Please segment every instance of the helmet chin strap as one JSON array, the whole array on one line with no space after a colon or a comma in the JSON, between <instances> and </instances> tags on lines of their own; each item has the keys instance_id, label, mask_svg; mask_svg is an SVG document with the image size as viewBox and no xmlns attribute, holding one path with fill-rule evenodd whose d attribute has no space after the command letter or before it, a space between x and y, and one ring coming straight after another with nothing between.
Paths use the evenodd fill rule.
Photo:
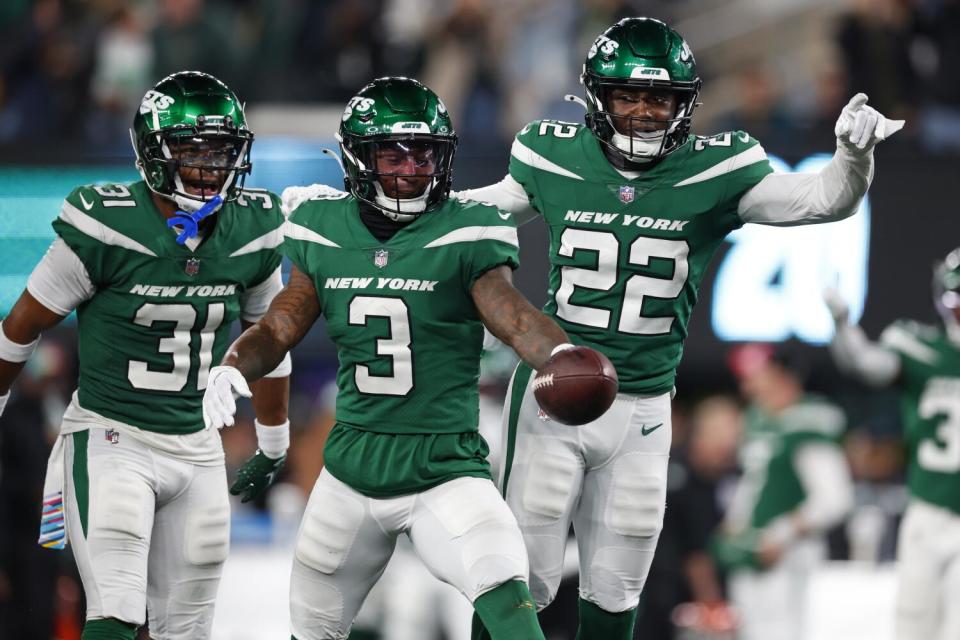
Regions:
<instances>
[{"instance_id":1,"label":"helmet chin strap","mask_svg":"<svg viewBox=\"0 0 960 640\"><path fill-rule=\"evenodd\" d=\"M375 201L378 210L390 219L400 222L410 222L417 218L426 208L428 198L436 183L435 177L421 195L413 198L393 198L386 196L379 181L374 181L374 187L376 192Z\"/></svg>"}]
</instances>

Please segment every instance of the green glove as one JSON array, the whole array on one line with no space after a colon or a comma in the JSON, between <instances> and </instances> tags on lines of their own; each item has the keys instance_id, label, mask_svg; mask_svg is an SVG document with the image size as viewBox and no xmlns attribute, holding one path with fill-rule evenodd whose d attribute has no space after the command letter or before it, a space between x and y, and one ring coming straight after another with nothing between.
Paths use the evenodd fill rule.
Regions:
<instances>
[{"instance_id":1,"label":"green glove","mask_svg":"<svg viewBox=\"0 0 960 640\"><path fill-rule=\"evenodd\" d=\"M243 504L260 496L275 480L286 458L286 453L277 459L269 458L258 449L255 454L244 463L238 472L236 481L230 486L229 491L232 495L241 495Z\"/></svg>"}]
</instances>

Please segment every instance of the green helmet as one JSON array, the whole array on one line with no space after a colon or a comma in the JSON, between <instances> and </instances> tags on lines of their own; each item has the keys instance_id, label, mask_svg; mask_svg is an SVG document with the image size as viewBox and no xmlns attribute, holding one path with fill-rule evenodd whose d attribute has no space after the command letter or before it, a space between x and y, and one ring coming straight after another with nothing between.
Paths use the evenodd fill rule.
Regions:
<instances>
[{"instance_id":1,"label":"green helmet","mask_svg":"<svg viewBox=\"0 0 960 640\"><path fill-rule=\"evenodd\" d=\"M156 193L172 200L185 210L193 212L217 194L227 201L238 198L246 176L251 170L250 156L253 134L247 127L242 104L227 86L213 76L200 72L186 71L173 74L163 79L146 93L134 118L131 137L137 158L136 165L149 188Z\"/></svg>"},{"instance_id":2,"label":"green helmet","mask_svg":"<svg viewBox=\"0 0 960 640\"><path fill-rule=\"evenodd\" d=\"M359 200L373 206L393 220L409 221L440 206L448 197L452 181L452 164L458 140L444 104L435 93L416 80L403 77L378 78L366 86L347 103L337 135L345 167L345 187Z\"/></svg>"},{"instance_id":3,"label":"green helmet","mask_svg":"<svg viewBox=\"0 0 960 640\"><path fill-rule=\"evenodd\" d=\"M960 248L951 251L942 261L935 263L933 271L933 294L935 306L943 321L949 338L956 344L960 344L960 319L957 314L960 310Z\"/></svg>"},{"instance_id":4,"label":"green helmet","mask_svg":"<svg viewBox=\"0 0 960 640\"><path fill-rule=\"evenodd\" d=\"M687 43L677 32L661 21L649 18L625 18L609 28L595 40L588 52L581 77L588 104L587 125L602 144L615 154L632 163L653 161L664 157L681 146L688 136L701 85L694 57ZM607 106L608 92L614 88L634 90L640 89L673 91L677 99L677 108L673 117L664 121L655 121L660 125L656 131L635 130L634 125L650 120L634 117L620 117L629 124L629 134L618 133Z\"/></svg>"}]
</instances>

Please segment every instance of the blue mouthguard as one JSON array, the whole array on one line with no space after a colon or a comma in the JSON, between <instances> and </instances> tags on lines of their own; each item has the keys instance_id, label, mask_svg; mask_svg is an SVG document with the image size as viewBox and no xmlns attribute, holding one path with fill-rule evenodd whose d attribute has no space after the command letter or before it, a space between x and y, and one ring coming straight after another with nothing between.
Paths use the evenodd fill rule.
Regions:
<instances>
[{"instance_id":1,"label":"blue mouthguard","mask_svg":"<svg viewBox=\"0 0 960 640\"><path fill-rule=\"evenodd\" d=\"M167 222L167 227L182 226L183 230L176 238L177 243L183 245L187 239L198 236L198 226L199 222L216 211L223 202L223 198L219 195L206 202L198 211L189 214L182 211L176 211L177 215L168 219Z\"/></svg>"}]
</instances>

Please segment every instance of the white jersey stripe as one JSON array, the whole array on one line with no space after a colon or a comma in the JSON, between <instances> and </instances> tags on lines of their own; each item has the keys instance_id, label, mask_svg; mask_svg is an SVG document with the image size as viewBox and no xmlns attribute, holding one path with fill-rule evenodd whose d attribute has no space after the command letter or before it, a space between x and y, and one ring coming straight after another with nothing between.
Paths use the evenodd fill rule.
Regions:
<instances>
[{"instance_id":1,"label":"white jersey stripe","mask_svg":"<svg viewBox=\"0 0 960 640\"><path fill-rule=\"evenodd\" d=\"M117 246L151 256L157 257L155 253L143 245L111 228L85 213L68 202L64 202L59 218L66 222L81 232L105 244Z\"/></svg>"},{"instance_id":2,"label":"white jersey stripe","mask_svg":"<svg viewBox=\"0 0 960 640\"><path fill-rule=\"evenodd\" d=\"M734 171L738 169L768 159L764 150L759 144L757 144L742 152L728 158L704 171L675 184L674 187L680 187L712 179Z\"/></svg>"},{"instance_id":3,"label":"white jersey stripe","mask_svg":"<svg viewBox=\"0 0 960 640\"><path fill-rule=\"evenodd\" d=\"M283 235L288 238L295 240L301 240L341 249L340 245L317 233L312 230L297 224L287 221L283 226Z\"/></svg>"},{"instance_id":4,"label":"white jersey stripe","mask_svg":"<svg viewBox=\"0 0 960 640\"><path fill-rule=\"evenodd\" d=\"M235 257L252 253L265 249L273 249L279 246L283 243L284 234L281 228L277 228L255 239L229 255Z\"/></svg>"},{"instance_id":5,"label":"white jersey stripe","mask_svg":"<svg viewBox=\"0 0 960 640\"><path fill-rule=\"evenodd\" d=\"M517 232L516 228L511 226L471 226L454 230L428 243L424 248L430 248L464 242L471 242L483 240L493 240L507 243L519 248Z\"/></svg>"},{"instance_id":6,"label":"white jersey stripe","mask_svg":"<svg viewBox=\"0 0 960 640\"><path fill-rule=\"evenodd\" d=\"M519 161L529 166L563 176L583 181L582 177L560 166L545 158L520 142L519 139L515 139L511 149L511 155Z\"/></svg>"}]
</instances>

